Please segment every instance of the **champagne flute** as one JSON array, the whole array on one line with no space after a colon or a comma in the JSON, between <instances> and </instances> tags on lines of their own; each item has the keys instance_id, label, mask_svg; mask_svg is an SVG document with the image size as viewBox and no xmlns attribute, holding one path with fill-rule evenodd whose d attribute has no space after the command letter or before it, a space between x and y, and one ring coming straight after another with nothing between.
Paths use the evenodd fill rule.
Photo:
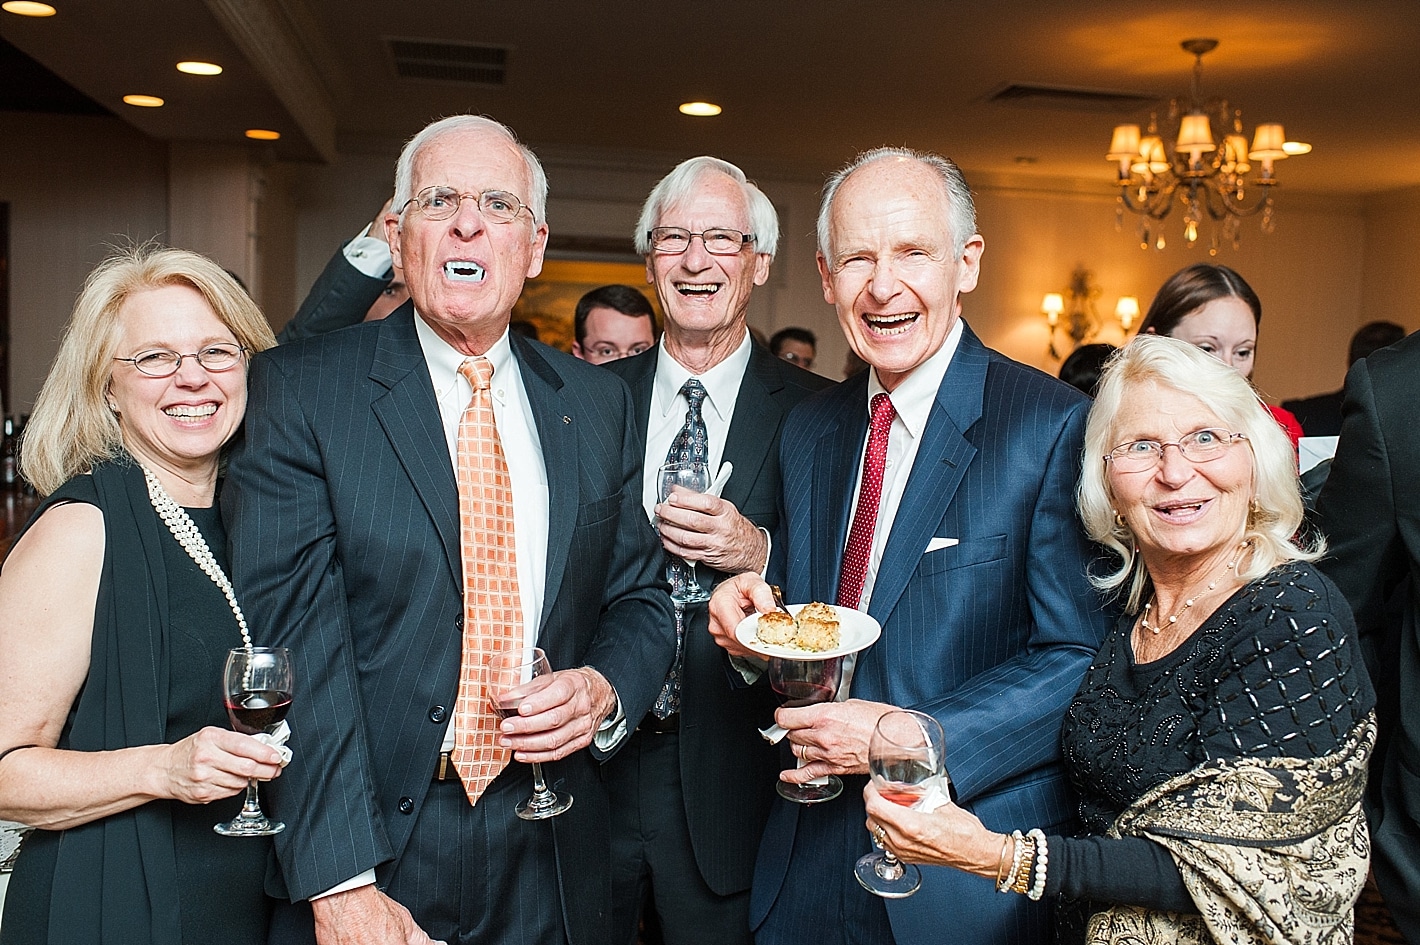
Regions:
<instances>
[{"instance_id":1,"label":"champagne flute","mask_svg":"<svg viewBox=\"0 0 1420 945\"><path fill-rule=\"evenodd\" d=\"M785 698L784 706L796 707L832 701L836 695L842 679L843 661L841 657L824 660L804 659L787 659L775 657L770 659L768 670L771 688ZM841 794L842 780L833 774L804 784L793 784L780 780L775 784L779 796L796 803L811 804L830 800ZM796 766L803 767L805 763L801 758Z\"/></svg>"},{"instance_id":2,"label":"champagne flute","mask_svg":"<svg viewBox=\"0 0 1420 945\"><path fill-rule=\"evenodd\" d=\"M515 647L492 655L488 661L488 675L487 690L490 708L501 720L518 715L518 697L508 697L509 693L535 678L551 676L552 672L544 651L537 647ZM558 793L547 786L539 762L533 764L534 790L532 796L518 805L514 812L523 820L539 820L554 817L568 810L573 805L573 796L569 793Z\"/></svg>"},{"instance_id":3,"label":"champagne flute","mask_svg":"<svg viewBox=\"0 0 1420 945\"><path fill-rule=\"evenodd\" d=\"M660 467L658 473L658 497L661 502L667 501L674 489L679 488L696 493L704 493L710 489L711 479L708 465L702 461L666 463ZM696 573L696 561L682 559L686 569L686 581L682 588L673 587L671 596L674 603L682 606L704 602L710 600L710 593L699 585Z\"/></svg>"},{"instance_id":4,"label":"champagne flute","mask_svg":"<svg viewBox=\"0 0 1420 945\"><path fill-rule=\"evenodd\" d=\"M949 781L944 766L944 732L936 719L924 713L910 710L894 710L881 717L870 740L868 762L871 777L883 797L902 806L912 806L931 795L948 796ZM901 863L890 850L883 849L860 857L855 866L855 876L863 887L884 898L903 898L913 895L921 885L921 872L916 866Z\"/></svg>"},{"instance_id":5,"label":"champagne flute","mask_svg":"<svg viewBox=\"0 0 1420 945\"><path fill-rule=\"evenodd\" d=\"M230 650L224 669L224 701L233 730L250 735L268 732L282 722L290 709L293 686L293 674L289 650L283 647L238 647ZM238 815L231 821L214 825L214 831L223 836L266 836L281 832L285 825L266 816L260 807L257 782L253 779L248 781L244 805Z\"/></svg>"}]
</instances>

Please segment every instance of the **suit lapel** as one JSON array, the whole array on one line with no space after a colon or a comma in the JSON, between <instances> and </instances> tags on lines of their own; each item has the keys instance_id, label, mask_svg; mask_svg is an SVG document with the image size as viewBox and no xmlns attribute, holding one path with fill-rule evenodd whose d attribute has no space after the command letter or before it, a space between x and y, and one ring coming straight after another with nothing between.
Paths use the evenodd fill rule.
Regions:
<instances>
[{"instance_id":1,"label":"suit lapel","mask_svg":"<svg viewBox=\"0 0 1420 945\"><path fill-rule=\"evenodd\" d=\"M834 393L847 400L844 409L836 412L840 419L818 440L813 459L813 487L812 508L820 510L813 524L810 554L811 601L837 601L837 587L852 509L853 491L857 476L861 450L866 437L869 418L866 403L867 371L847 381Z\"/></svg>"},{"instance_id":2,"label":"suit lapel","mask_svg":"<svg viewBox=\"0 0 1420 945\"><path fill-rule=\"evenodd\" d=\"M777 442L775 435L784 412L774 395L784 387L774 356L756 346L752 346L750 360L743 377L721 459L733 463L734 471L723 492L723 498L743 509L771 449Z\"/></svg>"},{"instance_id":3,"label":"suit lapel","mask_svg":"<svg viewBox=\"0 0 1420 945\"><path fill-rule=\"evenodd\" d=\"M885 626L975 455L977 449L965 436L981 416L989 353L966 325L963 334L937 393L877 573L868 611Z\"/></svg>"},{"instance_id":4,"label":"suit lapel","mask_svg":"<svg viewBox=\"0 0 1420 945\"><path fill-rule=\"evenodd\" d=\"M547 559L542 612L539 619L539 630L546 625L567 565L579 499L577 434L575 430L576 414L563 395L563 379L532 345L516 333L509 336L513 352L520 365L523 384L530 402L543 456L549 495L549 521L547 537Z\"/></svg>"},{"instance_id":5,"label":"suit lapel","mask_svg":"<svg viewBox=\"0 0 1420 945\"><path fill-rule=\"evenodd\" d=\"M376 397L371 406L393 449L436 527L455 581L462 587L462 575L457 484L428 369L414 326L413 305L407 305L382 322L369 379L386 390L384 394Z\"/></svg>"}]
</instances>

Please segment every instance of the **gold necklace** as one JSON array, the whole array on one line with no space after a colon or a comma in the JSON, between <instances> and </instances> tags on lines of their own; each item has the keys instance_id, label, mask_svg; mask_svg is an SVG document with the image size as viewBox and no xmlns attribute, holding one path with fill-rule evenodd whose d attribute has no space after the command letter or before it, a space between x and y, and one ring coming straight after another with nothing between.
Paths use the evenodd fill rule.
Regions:
<instances>
[{"instance_id":1,"label":"gold necklace","mask_svg":"<svg viewBox=\"0 0 1420 945\"><path fill-rule=\"evenodd\" d=\"M1251 544L1250 540L1243 542L1237 555L1226 566L1224 572L1207 585L1203 591L1185 600L1183 606L1165 621L1161 621L1158 625L1152 625L1147 621L1155 600L1146 603L1139 622L1141 627L1156 636L1166 627L1172 628L1179 620L1198 600L1212 592L1229 572L1234 571L1246 550Z\"/></svg>"}]
</instances>

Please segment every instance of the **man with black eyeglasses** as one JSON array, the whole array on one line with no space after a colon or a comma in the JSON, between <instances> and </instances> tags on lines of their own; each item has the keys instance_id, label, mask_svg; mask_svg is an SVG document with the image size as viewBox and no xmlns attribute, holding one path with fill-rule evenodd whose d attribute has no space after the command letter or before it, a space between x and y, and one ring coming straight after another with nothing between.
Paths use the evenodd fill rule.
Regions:
<instances>
[{"instance_id":1,"label":"man with black eyeglasses","mask_svg":"<svg viewBox=\"0 0 1420 945\"><path fill-rule=\"evenodd\" d=\"M644 294L629 285L611 284L586 292L575 306L573 355L594 364L602 364L640 354L655 345L656 320L654 310Z\"/></svg>"},{"instance_id":2,"label":"man with black eyeglasses","mask_svg":"<svg viewBox=\"0 0 1420 945\"><path fill-rule=\"evenodd\" d=\"M637 224L636 242L666 317L661 343L642 354L606 365L629 383L646 443L642 499L669 556L697 562L702 587L739 572L763 570L769 551L768 531L777 525L778 445L784 418L791 407L829 382L774 357L751 341L745 320L751 293L767 279L779 236L778 218L769 199L735 166L708 156L682 162L652 189ZM772 722L773 699L751 666L733 664L707 635L705 605L688 604L677 614L678 657L656 703L606 770L612 799L613 945L635 942L638 914L648 887L667 943L749 943L748 900L758 842L773 793L779 763L756 729ZM662 463L690 457L705 461L713 478L726 463L734 467L719 496L682 493L658 505L657 472Z\"/></svg>"}]
</instances>

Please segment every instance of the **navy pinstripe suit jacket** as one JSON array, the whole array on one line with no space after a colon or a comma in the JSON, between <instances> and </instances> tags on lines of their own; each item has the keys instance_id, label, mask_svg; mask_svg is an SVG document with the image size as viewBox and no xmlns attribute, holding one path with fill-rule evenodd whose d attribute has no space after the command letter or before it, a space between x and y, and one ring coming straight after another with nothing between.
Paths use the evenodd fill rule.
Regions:
<instances>
[{"instance_id":1,"label":"navy pinstripe suit jacket","mask_svg":"<svg viewBox=\"0 0 1420 945\"><path fill-rule=\"evenodd\" d=\"M1072 388L988 349L966 328L936 397L880 565L868 610L884 627L880 641L859 656L851 696L926 711L943 722L947 765L958 799L994 830L1055 826L1074 818L1074 800L1060 764L1060 720L1110 623L1085 575L1091 549L1076 517L1074 501L1088 401ZM786 516L775 542L775 566L790 600L834 600L860 459L867 431L867 371L801 404L789 418L781 446ZM945 928L957 944L1048 941L1049 911L1020 896L1000 896L990 881L946 868L926 869L923 890L909 899L887 901L898 945L940 941ZM778 801L760 849L750 919L760 924L784 883L816 883L823 870L851 870L852 863L823 863L793 845L798 806ZM861 825L865 818L862 798L845 795L822 807ZM924 553L933 537L957 539L958 544Z\"/></svg>"},{"instance_id":2,"label":"navy pinstripe suit jacket","mask_svg":"<svg viewBox=\"0 0 1420 945\"><path fill-rule=\"evenodd\" d=\"M233 579L259 642L292 646L298 688L290 715L295 759L271 789L272 805L287 823L276 848L290 898L305 899L374 866L385 875L405 847L430 782L457 690L463 608L457 488L431 382L414 327L412 304L386 319L266 351L252 361L244 438L231 458L222 498L232 549ZM611 373L513 334L511 341L536 418L549 489L548 562L538 641L554 668L594 665L615 686L629 720L639 719L651 704L674 654L673 626L659 545L642 512L639 488L642 454L628 388ZM572 945L605 942L610 891L607 800L593 753L584 751L546 767L549 780L564 779L577 804L552 823L562 875L562 907Z\"/></svg>"}]
</instances>

